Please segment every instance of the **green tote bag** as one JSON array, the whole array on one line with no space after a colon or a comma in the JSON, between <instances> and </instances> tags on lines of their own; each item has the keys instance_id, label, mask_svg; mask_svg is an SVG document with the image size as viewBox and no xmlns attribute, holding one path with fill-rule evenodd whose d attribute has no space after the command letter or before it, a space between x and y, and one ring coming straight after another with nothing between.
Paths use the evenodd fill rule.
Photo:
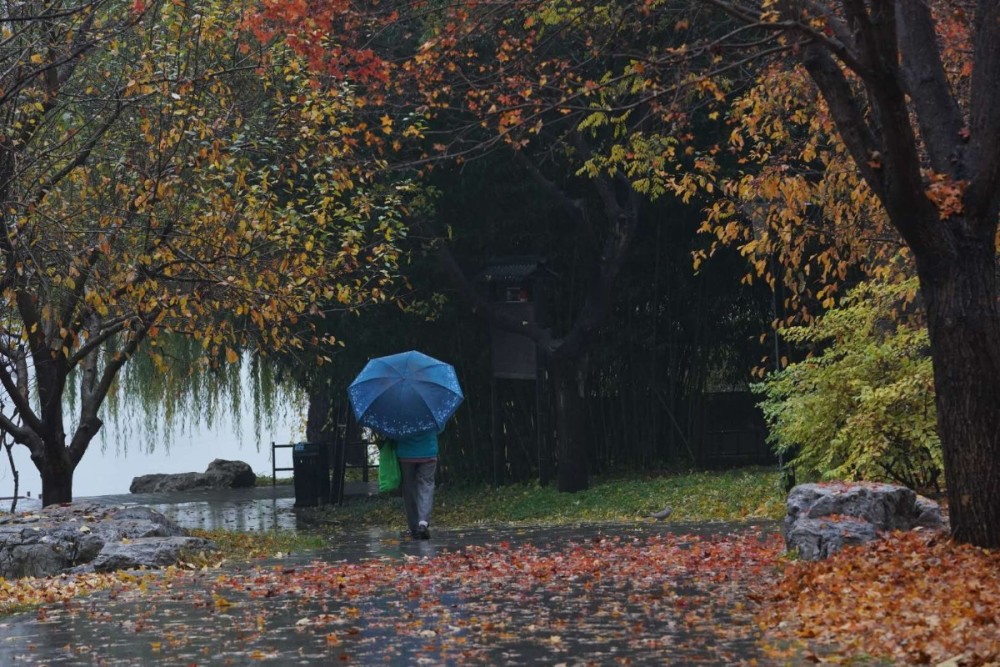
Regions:
<instances>
[{"instance_id":1,"label":"green tote bag","mask_svg":"<svg viewBox=\"0 0 1000 667\"><path fill-rule=\"evenodd\" d=\"M380 448L378 481L380 493L395 491L400 485L401 481L401 473L396 451L396 446L394 442L387 442Z\"/></svg>"}]
</instances>

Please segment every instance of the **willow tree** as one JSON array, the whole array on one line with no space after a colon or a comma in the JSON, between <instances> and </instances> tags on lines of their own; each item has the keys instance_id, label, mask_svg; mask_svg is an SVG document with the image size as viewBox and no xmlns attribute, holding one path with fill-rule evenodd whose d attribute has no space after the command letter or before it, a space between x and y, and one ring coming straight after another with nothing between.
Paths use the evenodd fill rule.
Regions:
<instances>
[{"instance_id":1,"label":"willow tree","mask_svg":"<svg viewBox=\"0 0 1000 667\"><path fill-rule=\"evenodd\" d=\"M277 41L263 48L240 32L245 3L205 0L185 3L95 0L87 2L26 2L7 6L0 51L0 381L4 390L0 426L17 444L27 447L41 475L44 504L71 501L73 471L102 425L101 410L123 367L138 353L149 353L154 364L165 370L172 362L156 345L162 335L185 335L197 341L208 364L236 363L242 350L315 349L311 362L323 361L322 343L304 316L318 316L332 304L351 305L378 296L395 263L398 191L374 195L350 169L351 138L341 130L355 105L348 87L312 88L303 84L301 60ZM78 404L67 412L66 399L72 394Z\"/></svg>"}]
</instances>

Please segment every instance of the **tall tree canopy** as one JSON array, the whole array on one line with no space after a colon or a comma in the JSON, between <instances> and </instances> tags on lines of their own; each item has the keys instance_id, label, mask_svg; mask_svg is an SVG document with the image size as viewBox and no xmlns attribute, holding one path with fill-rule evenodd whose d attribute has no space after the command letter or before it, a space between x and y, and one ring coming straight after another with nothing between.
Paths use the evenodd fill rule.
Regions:
<instances>
[{"instance_id":1,"label":"tall tree canopy","mask_svg":"<svg viewBox=\"0 0 1000 667\"><path fill-rule=\"evenodd\" d=\"M998 315L996 236L1000 201L1000 116L997 112L1000 77L1000 7L994 2L765 2L760 5L712 2L764 35L772 34L810 79L822 98L823 108L873 201L912 253L927 312L952 533L959 540L990 547L1000 546L1000 500L993 490L1000 481L1000 417L993 405L1000 395L1000 319ZM877 234L877 226L860 228L860 232Z\"/></svg>"},{"instance_id":2,"label":"tall tree canopy","mask_svg":"<svg viewBox=\"0 0 1000 667\"><path fill-rule=\"evenodd\" d=\"M891 228L912 255L927 311L952 531L957 539L988 547L1000 543L1000 411L1000 315L998 311L996 243L1000 169L1000 7L992 0L947 1L813 0L646 0L613 4L588 0L553 0L450 3L427 22L435 4L292 3L268 0L257 24L295 37L314 69L369 85L375 101L405 86L418 93L406 110L423 121L461 110L477 120L447 127L449 141L436 141L431 150L448 151L484 145L479 128L494 130L486 145L502 142L523 149L551 123L604 131L615 140L612 149L588 159L591 174L627 174L635 190L648 193L716 191L721 180L733 183L724 193L742 204L709 216L707 229L726 241L754 228L745 203L766 200L765 215L790 260L808 261L811 254L799 240L817 226L816 242L830 244L836 231L847 257L865 255ZM724 119L735 101L737 129L730 145L699 145L703 119ZM754 97L743 94L760 67L786 75ZM410 57L374 50L385 35L418 47ZM806 83L819 94L812 108L795 103L791 86ZM799 190L776 178L770 166L782 172L828 172L798 179ZM731 150L741 158L746 181L719 160ZM768 145L746 140L753 134L799 151L760 152ZM561 50L559 36L578 37L585 49ZM822 261L826 278L843 277L844 266ZM826 201L817 216L805 207L815 195ZM408 122L400 134L423 132L420 123ZM849 167L839 181L831 170ZM808 136L830 138L818 144ZM385 128L397 120L387 114Z\"/></svg>"},{"instance_id":3,"label":"tall tree canopy","mask_svg":"<svg viewBox=\"0 0 1000 667\"><path fill-rule=\"evenodd\" d=\"M353 82L366 91L365 144L392 166L411 166L430 172L440 160L459 165L494 151L519 167L559 216L595 239L584 290L567 325L558 329L505 317L472 288L445 243L439 245L445 268L475 309L494 324L534 339L554 386L560 490L573 491L587 487L586 439L578 417L586 387L586 359L613 306L616 284L632 249L645 192L621 170L580 168L614 146L614 135L607 122L593 116L587 98L607 72L605 62L591 55L595 45L617 42L625 49L645 49L651 35L672 42L672 24L658 19L647 24L627 6L605 7L605 11L584 15L569 5L534 3L462 3L438 6L419 3L403 5L334 3L298 4L270 1L252 21L264 41L282 35L307 58L315 75ZM643 134L654 115L638 114L620 119L630 133ZM642 91L612 83L622 104L643 104Z\"/></svg>"},{"instance_id":4,"label":"tall tree canopy","mask_svg":"<svg viewBox=\"0 0 1000 667\"><path fill-rule=\"evenodd\" d=\"M93 0L85 2L24 2L6 6L0 46L0 378L3 388L0 427L29 451L41 474L44 503L71 501L73 471L102 424L99 412L125 363L144 349L161 369L173 362L156 344L162 334L182 334L196 339L209 363L235 363L243 349L305 348L322 344L302 316L378 298L395 264L402 189L369 188L350 169L350 117L356 101L346 86L318 88L305 85L302 60L278 41L265 50L241 33L246 4L226 1L160 2ZM74 382L79 405L68 414L64 399Z\"/></svg>"}]
</instances>

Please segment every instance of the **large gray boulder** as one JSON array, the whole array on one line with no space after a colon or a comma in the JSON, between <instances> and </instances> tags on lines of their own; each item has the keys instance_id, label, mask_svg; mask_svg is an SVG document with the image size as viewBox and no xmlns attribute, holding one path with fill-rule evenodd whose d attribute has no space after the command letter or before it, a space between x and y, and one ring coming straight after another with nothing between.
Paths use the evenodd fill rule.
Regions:
<instances>
[{"instance_id":1,"label":"large gray boulder","mask_svg":"<svg viewBox=\"0 0 1000 667\"><path fill-rule=\"evenodd\" d=\"M896 530L910 530L916 528L943 529L946 524L939 506L932 501L916 494L912 489L891 484L858 482L854 483L806 484L795 486L788 497L783 528L787 550L798 552L799 557L808 560L823 559L847 546L873 541L886 532Z\"/></svg>"},{"instance_id":2,"label":"large gray boulder","mask_svg":"<svg viewBox=\"0 0 1000 667\"><path fill-rule=\"evenodd\" d=\"M802 518L792 523L785 533L786 548L790 551L795 550L800 558L807 560L818 560L823 559L839 551L846 546L862 544L876 540L878 535L875 525L863 520L844 517L837 519L822 519Z\"/></svg>"},{"instance_id":3,"label":"large gray boulder","mask_svg":"<svg viewBox=\"0 0 1000 667\"><path fill-rule=\"evenodd\" d=\"M214 545L208 540L190 536L188 532L160 513L145 507L110 507L89 503L73 503L47 507L35 512L13 514L0 517L0 577L8 579L30 576L40 577L69 572L105 571L145 567L154 568L176 563L185 553L213 549Z\"/></svg>"},{"instance_id":4,"label":"large gray boulder","mask_svg":"<svg viewBox=\"0 0 1000 667\"><path fill-rule=\"evenodd\" d=\"M172 492L199 489L246 488L256 486L256 475L246 462L217 459L211 462L204 473L193 472L169 474L153 474L134 477L130 487L130 493Z\"/></svg>"}]
</instances>

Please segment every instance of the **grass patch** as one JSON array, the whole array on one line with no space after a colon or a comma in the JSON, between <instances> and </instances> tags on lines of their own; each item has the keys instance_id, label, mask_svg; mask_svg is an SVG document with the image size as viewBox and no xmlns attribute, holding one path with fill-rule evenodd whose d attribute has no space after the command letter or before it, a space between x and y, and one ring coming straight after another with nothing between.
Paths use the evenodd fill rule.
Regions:
<instances>
[{"instance_id":1,"label":"grass patch","mask_svg":"<svg viewBox=\"0 0 1000 667\"><path fill-rule=\"evenodd\" d=\"M293 477L279 477L272 482L272 476L265 474L257 474L255 484L256 487L269 487L273 485L291 485L295 482ZM364 481L364 469L351 467L345 471L345 482L359 482ZM376 480L378 474L377 467L369 467L368 474L369 480Z\"/></svg>"},{"instance_id":2,"label":"grass patch","mask_svg":"<svg viewBox=\"0 0 1000 667\"><path fill-rule=\"evenodd\" d=\"M318 549L328 545L323 537L314 534L298 533L290 531L262 532L241 532L225 530L207 530L195 529L190 531L191 535L212 540L218 546L218 552L214 552L206 559L217 561L221 559L240 561L291 553Z\"/></svg>"},{"instance_id":3,"label":"grass patch","mask_svg":"<svg viewBox=\"0 0 1000 667\"><path fill-rule=\"evenodd\" d=\"M280 477L272 482L272 475L258 474L256 476L255 487L268 487L273 485L271 484L280 485L289 485L293 484L293 477Z\"/></svg>"},{"instance_id":4,"label":"grass patch","mask_svg":"<svg viewBox=\"0 0 1000 667\"><path fill-rule=\"evenodd\" d=\"M435 495L433 523L438 526L456 528L494 524L558 524L592 522L634 521L668 505L674 509L670 521L688 521L778 519L784 514L785 495L780 486L780 472L769 468L747 468L727 471L595 478L588 490L572 494L558 492L554 486L542 487L537 484L519 484L496 488L486 486L468 487L440 486ZM359 527L376 526L405 527L401 498L394 495L381 495L366 499L352 499L344 505L318 508L310 512L335 519L342 526Z\"/></svg>"}]
</instances>

